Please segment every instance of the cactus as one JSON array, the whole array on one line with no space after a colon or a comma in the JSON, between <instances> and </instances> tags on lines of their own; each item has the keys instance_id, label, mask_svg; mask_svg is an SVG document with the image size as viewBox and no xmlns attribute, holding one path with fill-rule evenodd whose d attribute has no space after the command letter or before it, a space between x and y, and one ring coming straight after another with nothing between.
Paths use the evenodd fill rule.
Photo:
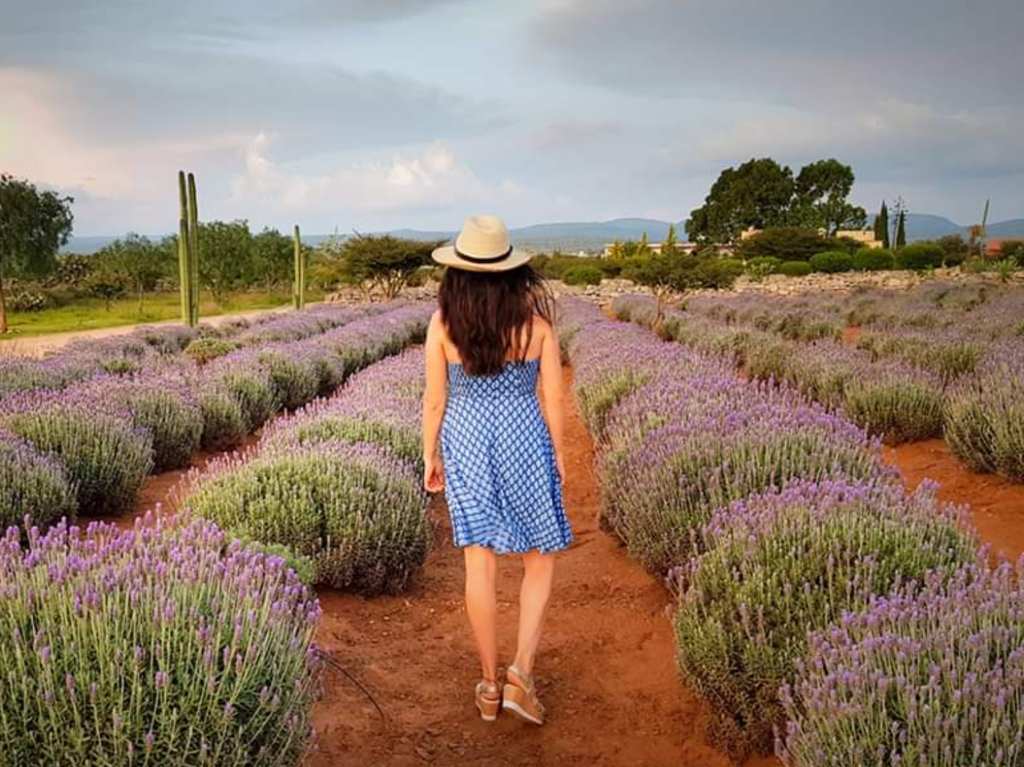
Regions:
<instances>
[{"instance_id":1,"label":"cactus","mask_svg":"<svg viewBox=\"0 0 1024 767\"><path fill-rule=\"evenodd\" d=\"M293 305L295 309L303 309L305 305L306 263L306 258L302 246L299 226L295 224L293 234L294 254Z\"/></svg>"},{"instance_id":2,"label":"cactus","mask_svg":"<svg viewBox=\"0 0 1024 767\"><path fill-rule=\"evenodd\" d=\"M182 321L192 327L198 325L199 315L198 258L199 253L197 202L195 181L193 173L178 172L180 208L178 250Z\"/></svg>"}]
</instances>

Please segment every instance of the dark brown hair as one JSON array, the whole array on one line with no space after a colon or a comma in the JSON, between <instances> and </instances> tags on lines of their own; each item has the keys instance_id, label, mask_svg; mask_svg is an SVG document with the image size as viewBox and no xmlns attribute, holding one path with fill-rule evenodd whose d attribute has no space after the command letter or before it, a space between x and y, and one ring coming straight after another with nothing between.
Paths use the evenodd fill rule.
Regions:
<instances>
[{"instance_id":1,"label":"dark brown hair","mask_svg":"<svg viewBox=\"0 0 1024 767\"><path fill-rule=\"evenodd\" d=\"M532 333L532 320L535 315L553 323L554 305L550 292L541 277L528 263L513 269L499 272L476 272L450 267L446 269L439 291L439 301L441 316L451 340L458 350L464 370L471 375L494 375L500 372L508 359L523 361L527 353Z\"/></svg>"}]
</instances>

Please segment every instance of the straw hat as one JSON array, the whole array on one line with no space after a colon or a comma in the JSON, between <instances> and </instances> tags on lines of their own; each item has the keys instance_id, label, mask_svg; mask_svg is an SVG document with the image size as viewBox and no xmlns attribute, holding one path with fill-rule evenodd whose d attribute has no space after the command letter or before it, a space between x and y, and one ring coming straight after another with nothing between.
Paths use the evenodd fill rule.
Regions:
<instances>
[{"instance_id":1,"label":"straw hat","mask_svg":"<svg viewBox=\"0 0 1024 767\"><path fill-rule=\"evenodd\" d=\"M470 271L485 272L497 272L511 270L529 262L531 254L515 250L511 245L507 227L499 217L491 215L477 215L467 217L453 245L439 247L432 252L432 259L442 265Z\"/></svg>"}]
</instances>

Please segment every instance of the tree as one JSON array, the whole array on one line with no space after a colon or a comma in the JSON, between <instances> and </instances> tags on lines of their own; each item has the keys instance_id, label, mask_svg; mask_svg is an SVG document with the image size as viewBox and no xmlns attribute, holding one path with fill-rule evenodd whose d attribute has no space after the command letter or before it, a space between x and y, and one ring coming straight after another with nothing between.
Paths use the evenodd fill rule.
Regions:
<instances>
[{"instance_id":1,"label":"tree","mask_svg":"<svg viewBox=\"0 0 1024 767\"><path fill-rule=\"evenodd\" d=\"M388 299L396 297L408 283L413 274L423 266L430 263L430 253L443 242L428 242L398 238L391 235L366 235L357 233L342 241L321 249L325 257L323 265L318 271L322 279L326 272L345 283L359 286L369 294L378 290Z\"/></svg>"},{"instance_id":2,"label":"tree","mask_svg":"<svg viewBox=\"0 0 1024 767\"><path fill-rule=\"evenodd\" d=\"M147 238L134 233L130 233L122 239L117 239L99 251L96 255L97 263L126 279L131 286L138 299L138 312L142 314L144 293L155 288L160 278L168 273L167 253L160 245L152 242Z\"/></svg>"},{"instance_id":3,"label":"tree","mask_svg":"<svg viewBox=\"0 0 1024 767\"><path fill-rule=\"evenodd\" d=\"M623 271L623 276L633 282L650 288L656 300L656 312L654 329L660 328L666 302L673 293L681 293L696 287L696 279L694 271L698 260L691 256L678 257L665 254L650 254L646 256L634 258Z\"/></svg>"},{"instance_id":4,"label":"tree","mask_svg":"<svg viewBox=\"0 0 1024 767\"><path fill-rule=\"evenodd\" d=\"M848 201L855 179L854 173L851 167L832 158L813 162L803 167L796 179L793 206L794 215L798 216L802 225L811 225L825 229L826 236L832 236L840 228L861 229L866 221L866 213L862 207L851 205Z\"/></svg>"},{"instance_id":5,"label":"tree","mask_svg":"<svg viewBox=\"0 0 1024 767\"><path fill-rule=\"evenodd\" d=\"M736 168L725 168L712 186L703 206L692 211L687 226L688 237L695 242L731 243L737 239L741 232L751 227L762 229L786 224L789 220L795 185L791 168L780 165L770 158L752 159Z\"/></svg>"},{"instance_id":6,"label":"tree","mask_svg":"<svg viewBox=\"0 0 1024 767\"><path fill-rule=\"evenodd\" d=\"M883 199L879 213L876 217L874 228L874 235L875 239L881 242L884 249L889 249L890 245L889 228L889 221L888 210L885 202Z\"/></svg>"},{"instance_id":7,"label":"tree","mask_svg":"<svg viewBox=\"0 0 1024 767\"><path fill-rule=\"evenodd\" d=\"M252 237L252 252L251 265L253 272L251 278L253 283L261 282L267 291L291 279L294 259L294 245L292 240L275 229L265 228L262 232Z\"/></svg>"},{"instance_id":8,"label":"tree","mask_svg":"<svg viewBox=\"0 0 1024 767\"><path fill-rule=\"evenodd\" d=\"M678 242L675 226L674 224L670 224L666 237L662 245L662 252L669 255L674 254L677 248Z\"/></svg>"},{"instance_id":9,"label":"tree","mask_svg":"<svg viewBox=\"0 0 1024 767\"><path fill-rule=\"evenodd\" d=\"M246 220L237 220L232 222L214 221L199 224L199 251L202 255L199 265L199 276L201 286L208 288L217 302L221 304L227 292L244 284L253 275L252 260L252 237Z\"/></svg>"},{"instance_id":10,"label":"tree","mask_svg":"<svg viewBox=\"0 0 1024 767\"><path fill-rule=\"evenodd\" d=\"M33 183L0 173L0 335L8 330L3 280L6 275L42 275L55 268L58 250L67 242L72 230L73 216L71 209L73 198L48 191L39 192Z\"/></svg>"},{"instance_id":11,"label":"tree","mask_svg":"<svg viewBox=\"0 0 1024 767\"><path fill-rule=\"evenodd\" d=\"M906 243L905 224L906 208L906 204L902 197L898 196L893 206L890 226L892 230L890 242L894 244L894 250L903 247Z\"/></svg>"},{"instance_id":12,"label":"tree","mask_svg":"<svg viewBox=\"0 0 1024 767\"><path fill-rule=\"evenodd\" d=\"M740 242L737 248L737 255L746 260L753 258L766 257L776 258L782 261L806 261L816 254L830 249L833 245L816 230L797 227L779 227L767 229Z\"/></svg>"}]
</instances>

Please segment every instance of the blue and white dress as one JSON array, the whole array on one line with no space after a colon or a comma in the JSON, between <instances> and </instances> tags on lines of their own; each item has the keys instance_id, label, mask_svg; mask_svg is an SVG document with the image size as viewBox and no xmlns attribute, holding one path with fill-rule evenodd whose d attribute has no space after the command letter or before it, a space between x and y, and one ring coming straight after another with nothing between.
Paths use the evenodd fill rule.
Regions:
<instances>
[{"instance_id":1,"label":"blue and white dress","mask_svg":"<svg viewBox=\"0 0 1024 767\"><path fill-rule=\"evenodd\" d=\"M536 394L539 360L507 363L501 372L492 376L469 376L459 363L448 363L449 395L441 431L441 445L445 476L445 491L456 546L481 545L500 553L551 552L568 547L573 537L563 506L562 491L550 435Z\"/></svg>"}]
</instances>

